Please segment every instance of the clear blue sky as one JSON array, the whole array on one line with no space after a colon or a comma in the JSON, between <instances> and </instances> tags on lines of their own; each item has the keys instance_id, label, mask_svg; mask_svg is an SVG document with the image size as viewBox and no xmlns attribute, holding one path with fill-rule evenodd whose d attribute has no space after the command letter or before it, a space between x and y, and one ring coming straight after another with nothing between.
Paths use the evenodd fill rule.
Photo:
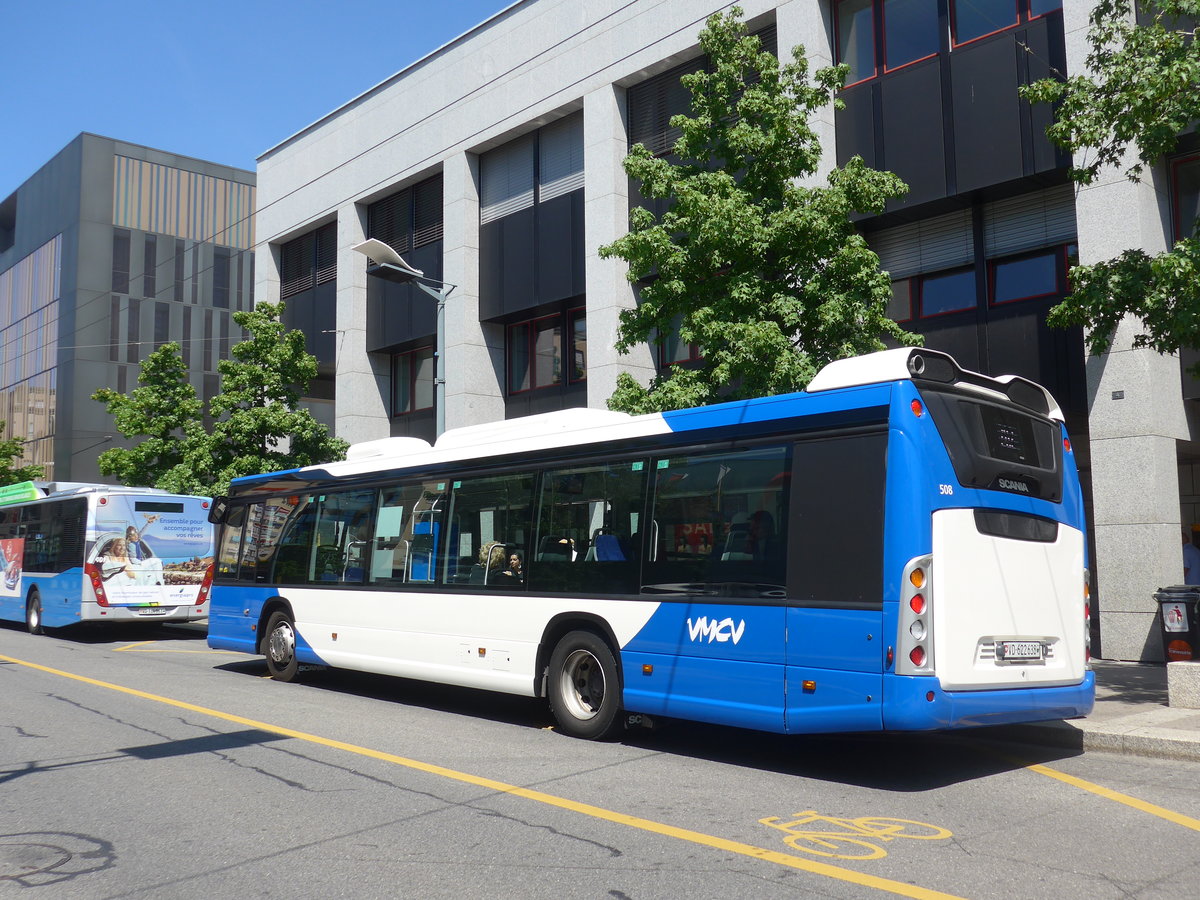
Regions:
<instances>
[{"instance_id":1,"label":"clear blue sky","mask_svg":"<svg viewBox=\"0 0 1200 900\"><path fill-rule=\"evenodd\" d=\"M252 170L259 154L448 41L512 4L512 0L212 0L197 4L175 0L0 0L0 201L9 194L82 131Z\"/></svg>"}]
</instances>

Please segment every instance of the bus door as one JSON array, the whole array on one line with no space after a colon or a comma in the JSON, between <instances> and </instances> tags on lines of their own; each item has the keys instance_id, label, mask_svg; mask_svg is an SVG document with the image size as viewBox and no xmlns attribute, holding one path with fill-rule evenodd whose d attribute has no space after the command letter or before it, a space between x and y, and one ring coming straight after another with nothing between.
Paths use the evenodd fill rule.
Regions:
<instances>
[{"instance_id":1,"label":"bus door","mask_svg":"<svg viewBox=\"0 0 1200 900\"><path fill-rule=\"evenodd\" d=\"M795 443L788 540L786 730L793 733L874 730L881 728L882 676L888 643L883 634L883 566L886 428L882 425L845 434L803 440Z\"/></svg>"}]
</instances>

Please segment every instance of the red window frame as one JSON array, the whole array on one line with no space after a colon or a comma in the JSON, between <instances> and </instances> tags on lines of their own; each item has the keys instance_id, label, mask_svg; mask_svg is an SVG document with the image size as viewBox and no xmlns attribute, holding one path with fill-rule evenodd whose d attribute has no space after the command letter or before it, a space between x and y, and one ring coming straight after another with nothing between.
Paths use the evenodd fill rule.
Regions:
<instances>
[{"instance_id":1,"label":"red window frame","mask_svg":"<svg viewBox=\"0 0 1200 900\"><path fill-rule=\"evenodd\" d=\"M555 313L513 323L507 326L506 355L506 364L508 380L508 396L514 396L552 387L560 387L563 383L563 364L564 360L562 340L564 317L562 313ZM560 331L559 352L559 380L543 384L537 383L536 340L539 331L536 325L554 320L558 325ZM513 352L517 342L513 332L522 327L528 328L525 339L526 362L529 374L529 387L516 388L513 367Z\"/></svg>"},{"instance_id":2,"label":"red window frame","mask_svg":"<svg viewBox=\"0 0 1200 900\"><path fill-rule=\"evenodd\" d=\"M430 392L430 403L426 406L417 406L417 380L415 366L419 354L426 352L436 368L436 357L434 349L430 346L423 346L412 350L393 354L391 371L392 379L391 414L393 418L435 408L436 400L436 390ZM401 410L397 402L399 390L398 367L406 364L408 369L409 410ZM436 385L436 371L433 371L433 378Z\"/></svg>"},{"instance_id":3,"label":"red window frame","mask_svg":"<svg viewBox=\"0 0 1200 900\"><path fill-rule=\"evenodd\" d=\"M881 45L880 66L885 73L891 73L936 57L940 53L940 48L924 56L901 63L895 66L887 66L887 35L886 6L887 0L874 0L877 4L880 24L879 32Z\"/></svg>"},{"instance_id":4,"label":"red window frame","mask_svg":"<svg viewBox=\"0 0 1200 900\"><path fill-rule=\"evenodd\" d=\"M913 279L917 284L917 291L915 297L910 293L910 303L915 311L913 319L925 320L978 311L978 306L977 296L968 306L926 314L924 307L925 286L928 280L969 273L974 277L975 271L974 265L943 270L922 275Z\"/></svg>"},{"instance_id":5,"label":"red window frame","mask_svg":"<svg viewBox=\"0 0 1200 900\"><path fill-rule=\"evenodd\" d=\"M1023 10L1027 21L1033 21L1050 15L1056 12L1061 12L1063 5L1062 0L1058 0L1057 5L1042 13L1034 13L1032 7L1033 0L1027 0Z\"/></svg>"},{"instance_id":6,"label":"red window frame","mask_svg":"<svg viewBox=\"0 0 1200 900\"><path fill-rule=\"evenodd\" d=\"M991 36L1016 27L1021 24L1023 12L1028 18L1028 0L1011 0L1013 11L1013 21L989 32L975 36L964 41L959 41L957 37L957 19L956 12L958 3L963 0L949 0L950 26L950 45L952 50L963 47Z\"/></svg>"},{"instance_id":7,"label":"red window frame","mask_svg":"<svg viewBox=\"0 0 1200 900\"><path fill-rule=\"evenodd\" d=\"M586 307L578 307L568 311L567 315L568 335L568 342L569 348L566 362L568 367L567 379L569 384L577 384L586 381L587 375L587 350ZM576 357L578 352L576 324L582 320L584 324L583 336L582 365L576 366Z\"/></svg>"},{"instance_id":8,"label":"red window frame","mask_svg":"<svg viewBox=\"0 0 1200 900\"><path fill-rule=\"evenodd\" d=\"M878 75L880 67L878 62L877 31L876 23L881 6L881 0L870 0L868 5L871 12L871 42L870 73L854 82L848 82L844 87L849 87L866 82ZM842 64L841 18L839 11L843 3L850 2L850 0L837 0L834 4L834 26L835 56L837 63Z\"/></svg>"},{"instance_id":9,"label":"red window frame","mask_svg":"<svg viewBox=\"0 0 1200 900\"><path fill-rule=\"evenodd\" d=\"M988 301L990 307L1005 306L1015 303L1064 295L1064 291L1067 250L1066 245L1023 253L988 260ZM1007 263L1014 263L1037 258L1039 257L1052 257L1054 261L1054 285L1052 290L1040 293L1000 300L996 299L996 269Z\"/></svg>"}]
</instances>

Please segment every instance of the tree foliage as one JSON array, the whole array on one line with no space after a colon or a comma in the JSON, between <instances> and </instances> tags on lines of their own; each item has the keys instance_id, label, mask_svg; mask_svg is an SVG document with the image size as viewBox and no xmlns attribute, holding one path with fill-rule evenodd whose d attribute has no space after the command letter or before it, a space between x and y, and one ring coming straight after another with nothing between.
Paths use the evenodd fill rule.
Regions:
<instances>
[{"instance_id":1,"label":"tree foliage","mask_svg":"<svg viewBox=\"0 0 1200 900\"><path fill-rule=\"evenodd\" d=\"M219 361L220 392L209 401L207 414L213 425L206 429L203 419L204 407L190 384L176 343L166 344L143 360L138 387L127 396L104 387L92 397L107 404L118 431L127 438L143 438L132 449L112 448L99 456L100 472L115 475L125 484L150 485L181 493L221 494L227 491L231 479L239 476L315 464L344 458L347 442L330 436L326 427L296 404L317 372L316 358L306 352L303 332L287 330L281 321L284 304L260 303L253 310L233 313L233 320L250 334L248 339L233 346L231 359Z\"/></svg>"},{"instance_id":2,"label":"tree foliage","mask_svg":"<svg viewBox=\"0 0 1200 900\"><path fill-rule=\"evenodd\" d=\"M18 483L37 479L42 477L43 471L42 467L35 465L17 466L17 461L24 455L23 439L14 436L7 439L0 439L0 486ZM7 423L0 419L0 434L4 431Z\"/></svg>"},{"instance_id":3,"label":"tree foliage","mask_svg":"<svg viewBox=\"0 0 1200 900\"><path fill-rule=\"evenodd\" d=\"M659 218L643 207L632 210L630 232L600 250L601 257L624 259L629 265L628 278L640 286L640 304L622 312L616 348L623 353L648 340L660 342L671 333L702 348L703 358L696 368L675 366L655 378L648 389L623 372L609 407L634 412L681 408L726 399L769 395L803 388L822 366L832 360L884 348L883 335L905 345L921 341L885 317L891 282L849 218L855 212L881 213L888 199L902 196L908 189L894 174L873 171L858 157L829 173L826 186L804 187L797 181L817 173L822 149L808 119L833 102L846 76L846 66L819 69L811 79L802 47L792 50L793 61L783 65L745 30L736 6L728 14L711 16L699 38L710 65L682 79L692 96L691 114L672 117L671 125L683 132L673 149L677 161L653 156L643 145L635 145L623 164L646 198L668 200L666 212Z\"/></svg>"},{"instance_id":4,"label":"tree foliage","mask_svg":"<svg viewBox=\"0 0 1200 900\"><path fill-rule=\"evenodd\" d=\"M1087 72L1064 79L1043 79L1021 90L1026 100L1058 103L1054 124L1047 131L1053 141L1076 156L1072 176L1079 184L1092 184L1104 169L1116 168L1135 181L1176 147L1180 133L1200 117L1200 45L1194 39L1195 20L1200 11L1200 0L1147 0L1138 4L1141 13L1135 18L1130 0L1101 0L1089 16ZM1050 312L1050 323L1062 327L1081 325L1089 329L1087 341L1093 353L1106 351L1117 326L1127 314L1140 318L1142 327L1133 345L1168 352L1200 345L1200 242L1188 236L1154 257L1139 249L1129 249L1114 259L1071 268L1072 294Z\"/></svg>"}]
</instances>

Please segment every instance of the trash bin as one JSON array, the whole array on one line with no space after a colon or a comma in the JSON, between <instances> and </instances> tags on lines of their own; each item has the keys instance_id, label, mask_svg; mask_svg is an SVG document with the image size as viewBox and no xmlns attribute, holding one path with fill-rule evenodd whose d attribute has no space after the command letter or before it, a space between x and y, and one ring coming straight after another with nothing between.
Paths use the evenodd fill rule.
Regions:
<instances>
[{"instance_id":1,"label":"trash bin","mask_svg":"<svg viewBox=\"0 0 1200 900\"><path fill-rule=\"evenodd\" d=\"M1198 619L1198 604L1200 600L1200 586L1180 585L1157 589L1153 598L1158 602L1160 627L1162 637L1164 656L1167 662L1200 658L1200 623Z\"/></svg>"}]
</instances>

